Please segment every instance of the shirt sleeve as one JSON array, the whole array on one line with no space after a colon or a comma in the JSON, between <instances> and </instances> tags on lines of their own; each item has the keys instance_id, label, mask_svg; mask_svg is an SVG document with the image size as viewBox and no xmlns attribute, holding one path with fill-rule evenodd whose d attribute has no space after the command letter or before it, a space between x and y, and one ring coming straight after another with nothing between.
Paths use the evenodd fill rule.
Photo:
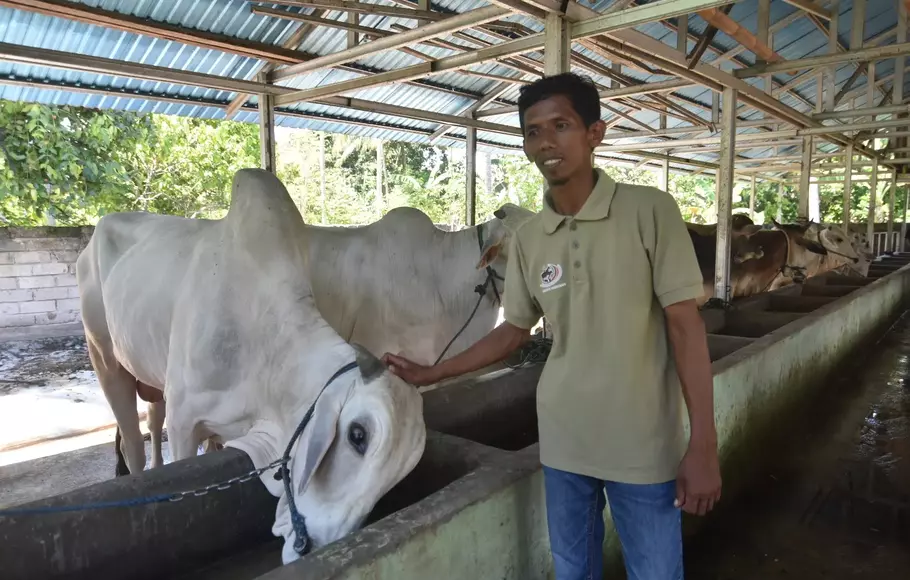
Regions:
<instances>
[{"instance_id":1,"label":"shirt sleeve","mask_svg":"<svg viewBox=\"0 0 910 580\"><path fill-rule=\"evenodd\" d=\"M524 329L531 329L540 319L542 315L536 301L530 293L526 282L524 258L521 251L517 233L513 233L509 245L508 256L503 297L503 315L505 320L514 326Z\"/></svg>"},{"instance_id":2,"label":"shirt sleeve","mask_svg":"<svg viewBox=\"0 0 910 580\"><path fill-rule=\"evenodd\" d=\"M664 308L675 303L704 296L703 279L692 242L676 201L670 194L660 191L655 196L651 211L650 220L643 220L651 231L645 233L644 237L651 259L653 287L659 302Z\"/></svg>"}]
</instances>

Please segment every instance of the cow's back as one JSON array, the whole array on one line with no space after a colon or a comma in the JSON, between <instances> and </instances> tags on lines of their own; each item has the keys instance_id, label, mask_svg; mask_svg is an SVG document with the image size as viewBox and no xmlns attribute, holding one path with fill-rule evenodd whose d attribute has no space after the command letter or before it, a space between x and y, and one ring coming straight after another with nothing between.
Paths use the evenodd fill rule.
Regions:
<instances>
[{"instance_id":1,"label":"cow's back","mask_svg":"<svg viewBox=\"0 0 910 580\"><path fill-rule=\"evenodd\" d=\"M467 314L451 321L448 311L470 313L478 296L470 290L483 280L483 273L476 270L474 261L479 254L478 241L473 231L445 232L436 227L426 215L414 208L396 208L372 224L356 228L305 226L304 242L307 253L307 267L317 306L328 323L346 340L359 343L378 356L387 351L404 353L431 362L463 323ZM465 340L475 340L490 330L484 328L478 337L466 336L476 329L472 326L465 334ZM415 344L427 353L418 353L411 349Z\"/></svg>"}]
</instances>

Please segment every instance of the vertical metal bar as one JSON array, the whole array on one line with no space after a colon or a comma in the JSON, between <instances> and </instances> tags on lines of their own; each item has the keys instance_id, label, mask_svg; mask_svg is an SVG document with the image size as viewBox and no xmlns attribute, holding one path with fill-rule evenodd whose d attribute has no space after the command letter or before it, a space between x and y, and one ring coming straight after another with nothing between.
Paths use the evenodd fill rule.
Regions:
<instances>
[{"instance_id":1,"label":"vertical metal bar","mask_svg":"<svg viewBox=\"0 0 910 580\"><path fill-rule=\"evenodd\" d=\"M260 140L261 168L272 173L276 173L275 158L274 108L274 99L273 95L266 93L259 93L258 98ZM259 77L260 82L266 82L266 75L260 72Z\"/></svg>"},{"instance_id":2,"label":"vertical metal bar","mask_svg":"<svg viewBox=\"0 0 910 580\"><path fill-rule=\"evenodd\" d=\"M819 113L823 112L824 102L824 70L819 70L816 75L816 95L815 112Z\"/></svg>"},{"instance_id":3,"label":"vertical metal bar","mask_svg":"<svg viewBox=\"0 0 910 580\"><path fill-rule=\"evenodd\" d=\"M549 12L546 17L545 26L544 70L545 76L551 76L570 71L571 40L569 33L570 24L560 14Z\"/></svg>"},{"instance_id":4,"label":"vertical metal bar","mask_svg":"<svg viewBox=\"0 0 910 580\"><path fill-rule=\"evenodd\" d=\"M853 0L852 7L852 16L850 50L856 50L862 48L864 39L864 30L866 10L866 0Z\"/></svg>"},{"instance_id":5,"label":"vertical metal bar","mask_svg":"<svg viewBox=\"0 0 910 580\"><path fill-rule=\"evenodd\" d=\"M353 48L359 44L359 33L354 30L347 30L347 48ZM359 24L359 14L355 12L348 12L348 22L356 26Z\"/></svg>"},{"instance_id":6,"label":"vertical metal bar","mask_svg":"<svg viewBox=\"0 0 910 580\"><path fill-rule=\"evenodd\" d=\"M716 189L717 228L715 266L715 282L714 297L728 303L731 298L730 286L731 216L734 179L734 169L736 122L736 109L737 93L735 89L726 86L723 91L722 115L723 119L720 144L720 161L717 172Z\"/></svg>"},{"instance_id":7,"label":"vertical metal bar","mask_svg":"<svg viewBox=\"0 0 910 580\"><path fill-rule=\"evenodd\" d=\"M615 73L622 74L622 64L619 62L611 62L611 70ZM617 79L612 79L610 83L610 88L617 89L621 86Z\"/></svg>"},{"instance_id":8,"label":"vertical metal bar","mask_svg":"<svg viewBox=\"0 0 910 580\"><path fill-rule=\"evenodd\" d=\"M897 185L897 171L893 169L891 179L889 201L889 215L887 228L888 240L886 247L886 251L892 252L896 250L893 240L894 223L895 201Z\"/></svg>"},{"instance_id":9,"label":"vertical metal bar","mask_svg":"<svg viewBox=\"0 0 910 580\"><path fill-rule=\"evenodd\" d=\"M755 205L756 189L756 176L753 174L751 177L751 186L749 204L749 215L750 219L754 220Z\"/></svg>"},{"instance_id":10,"label":"vertical metal bar","mask_svg":"<svg viewBox=\"0 0 910 580\"><path fill-rule=\"evenodd\" d=\"M323 225L327 224L326 189L326 182L325 151L325 141L326 135L320 132L320 177L321 207L321 222Z\"/></svg>"},{"instance_id":11,"label":"vertical metal bar","mask_svg":"<svg viewBox=\"0 0 910 580\"><path fill-rule=\"evenodd\" d=\"M759 0L758 4L757 23L757 37L760 43L773 48L772 46L770 30L770 0ZM762 87L765 92L770 94L772 90L771 75L765 75L760 78L762 78ZM764 59L757 59L757 62L765 62Z\"/></svg>"},{"instance_id":12,"label":"vertical metal bar","mask_svg":"<svg viewBox=\"0 0 910 580\"><path fill-rule=\"evenodd\" d=\"M836 54L838 50L838 33L839 11L839 0L835 0L828 6L833 18L829 21L828 48L829 54ZM834 111L834 100L836 93L836 66L832 66L827 69L826 77L827 81L825 91L824 106L824 110Z\"/></svg>"},{"instance_id":13,"label":"vertical metal bar","mask_svg":"<svg viewBox=\"0 0 910 580\"><path fill-rule=\"evenodd\" d=\"M906 251L907 220L907 209L910 204L910 187L905 183L903 187L904 191L904 205L900 237L900 251L902 252Z\"/></svg>"},{"instance_id":14,"label":"vertical metal bar","mask_svg":"<svg viewBox=\"0 0 910 580\"><path fill-rule=\"evenodd\" d=\"M783 219L782 213L783 201L783 184L778 181L777 188L777 206L776 219L780 224Z\"/></svg>"},{"instance_id":15,"label":"vertical metal bar","mask_svg":"<svg viewBox=\"0 0 910 580\"><path fill-rule=\"evenodd\" d=\"M684 55L687 54L688 48L688 13L677 17L677 50Z\"/></svg>"},{"instance_id":16,"label":"vertical metal bar","mask_svg":"<svg viewBox=\"0 0 910 580\"><path fill-rule=\"evenodd\" d=\"M476 223L476 155L477 139L476 128L468 127L466 136L466 226L474 226Z\"/></svg>"},{"instance_id":17,"label":"vertical metal bar","mask_svg":"<svg viewBox=\"0 0 910 580\"><path fill-rule=\"evenodd\" d=\"M904 56L900 56L895 59L895 73L893 84L892 103L898 104L903 103L903 89L904 85L906 60ZM898 15L896 43L905 43L907 40L908 6L907 2L902 1L898 3ZM910 189L905 183L904 188L904 210L901 219L900 241L899 244L900 252L904 252L906 248L905 246L907 230L907 208L909 199ZM906 146L906 139L901 139L903 146ZM906 118L907 114L905 113L898 116Z\"/></svg>"},{"instance_id":18,"label":"vertical metal bar","mask_svg":"<svg viewBox=\"0 0 910 580\"><path fill-rule=\"evenodd\" d=\"M720 124L720 108L721 94L717 92L712 92L712 101L711 118L713 124Z\"/></svg>"},{"instance_id":19,"label":"vertical metal bar","mask_svg":"<svg viewBox=\"0 0 910 580\"><path fill-rule=\"evenodd\" d=\"M484 154L485 166L485 191L486 195L492 198L493 192L493 182L492 161L493 157L491 153Z\"/></svg>"},{"instance_id":20,"label":"vertical metal bar","mask_svg":"<svg viewBox=\"0 0 910 580\"><path fill-rule=\"evenodd\" d=\"M378 219L382 217L384 202L384 189L383 185L384 173L384 144L382 140L377 140L376 147L377 158L376 171L375 211Z\"/></svg>"},{"instance_id":21,"label":"vertical metal bar","mask_svg":"<svg viewBox=\"0 0 910 580\"><path fill-rule=\"evenodd\" d=\"M661 161L659 173L658 188L668 192L669 188L669 171L670 169L669 156ZM666 129L667 117L664 113L659 116L659 129Z\"/></svg>"},{"instance_id":22,"label":"vertical metal bar","mask_svg":"<svg viewBox=\"0 0 910 580\"><path fill-rule=\"evenodd\" d=\"M849 233L851 221L850 214L851 210L852 188L853 160L853 145L849 144L846 148L845 157L845 171L843 197L843 210L844 230Z\"/></svg>"},{"instance_id":23,"label":"vertical metal bar","mask_svg":"<svg viewBox=\"0 0 910 580\"><path fill-rule=\"evenodd\" d=\"M802 146L803 150L802 155L799 192L798 209L798 217L808 219L809 217L809 189L811 173L813 146L812 136L804 136Z\"/></svg>"},{"instance_id":24,"label":"vertical metal bar","mask_svg":"<svg viewBox=\"0 0 910 580\"><path fill-rule=\"evenodd\" d=\"M876 155L872 160L872 170L870 182L870 191L869 206L867 220L867 235L871 241L874 237L874 227L875 211L877 200L876 198L878 174L878 158Z\"/></svg>"}]
</instances>

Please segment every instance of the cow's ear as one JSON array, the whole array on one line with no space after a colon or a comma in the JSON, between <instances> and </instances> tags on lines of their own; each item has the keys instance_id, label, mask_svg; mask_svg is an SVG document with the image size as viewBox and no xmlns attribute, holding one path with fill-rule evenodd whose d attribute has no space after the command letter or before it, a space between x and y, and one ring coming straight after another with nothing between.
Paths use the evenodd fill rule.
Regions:
<instances>
[{"instance_id":1,"label":"cow's ear","mask_svg":"<svg viewBox=\"0 0 910 580\"><path fill-rule=\"evenodd\" d=\"M501 228L498 228L498 231L487 240L481 249L479 261L477 265L478 270L483 269L492 264L500 254L504 242L505 236Z\"/></svg>"},{"instance_id":2,"label":"cow's ear","mask_svg":"<svg viewBox=\"0 0 910 580\"><path fill-rule=\"evenodd\" d=\"M817 254L824 255L828 254L827 250L821 245L818 243L803 238L799 240L798 239L797 243L812 252Z\"/></svg>"},{"instance_id":3,"label":"cow's ear","mask_svg":"<svg viewBox=\"0 0 910 580\"><path fill-rule=\"evenodd\" d=\"M322 393L315 407L310 423L298 441L296 454L293 455L293 483L296 487L298 495L305 492L315 473L336 438L337 425L344 402L347 398L351 385L345 386L343 382L339 381L334 389L328 389Z\"/></svg>"}]
</instances>

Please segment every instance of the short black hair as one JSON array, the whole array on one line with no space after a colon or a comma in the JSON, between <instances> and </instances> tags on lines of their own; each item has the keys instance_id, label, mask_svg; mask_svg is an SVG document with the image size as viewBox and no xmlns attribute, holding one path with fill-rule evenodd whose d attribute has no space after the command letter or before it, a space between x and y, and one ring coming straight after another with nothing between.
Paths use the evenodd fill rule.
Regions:
<instances>
[{"instance_id":1,"label":"short black hair","mask_svg":"<svg viewBox=\"0 0 910 580\"><path fill-rule=\"evenodd\" d=\"M581 117L587 128L601 118L601 107L598 91L595 84L589 77L569 72L544 77L521 88L518 103L519 120L522 131L524 131L524 114L526 110L538 102L557 95L562 95L568 98L577 114Z\"/></svg>"}]
</instances>

